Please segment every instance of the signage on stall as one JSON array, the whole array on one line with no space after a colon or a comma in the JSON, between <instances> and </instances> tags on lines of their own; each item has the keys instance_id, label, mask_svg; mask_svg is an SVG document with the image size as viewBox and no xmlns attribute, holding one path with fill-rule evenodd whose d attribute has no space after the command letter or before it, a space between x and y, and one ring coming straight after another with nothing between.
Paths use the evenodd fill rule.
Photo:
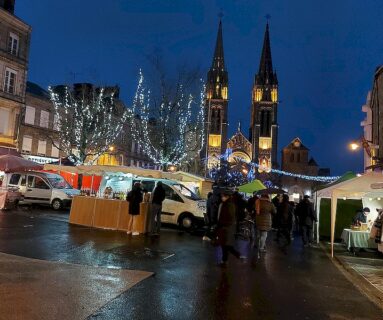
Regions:
<instances>
[{"instance_id":1,"label":"signage on stall","mask_svg":"<svg viewBox=\"0 0 383 320\"><path fill-rule=\"evenodd\" d=\"M381 183L374 183L370 185L371 189L383 189L383 182Z\"/></svg>"}]
</instances>

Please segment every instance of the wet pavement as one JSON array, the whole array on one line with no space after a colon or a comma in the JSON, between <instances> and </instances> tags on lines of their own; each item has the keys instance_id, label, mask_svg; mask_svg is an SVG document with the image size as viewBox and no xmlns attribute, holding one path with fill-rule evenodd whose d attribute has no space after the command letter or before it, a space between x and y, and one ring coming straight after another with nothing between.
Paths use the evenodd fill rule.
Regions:
<instances>
[{"instance_id":1,"label":"wet pavement","mask_svg":"<svg viewBox=\"0 0 383 320\"><path fill-rule=\"evenodd\" d=\"M132 238L123 233L97 230L68 225L65 221L44 215L26 213L16 214L8 212L0 214L0 252L29 258L83 265L84 268L97 266L154 272L155 275L144 280L112 299L87 318L90 319L383 319L383 312L372 303L349 282L320 248L302 249L300 239L295 239L292 247L286 253L279 249L273 241L269 241L268 253L258 261L241 262L230 256L228 267L224 269L215 266L213 248L207 243L201 242L201 236L180 232L175 229L165 229L158 240L142 236ZM24 319L32 319L26 315ZM104 291L98 292L102 296Z\"/></svg>"}]
</instances>

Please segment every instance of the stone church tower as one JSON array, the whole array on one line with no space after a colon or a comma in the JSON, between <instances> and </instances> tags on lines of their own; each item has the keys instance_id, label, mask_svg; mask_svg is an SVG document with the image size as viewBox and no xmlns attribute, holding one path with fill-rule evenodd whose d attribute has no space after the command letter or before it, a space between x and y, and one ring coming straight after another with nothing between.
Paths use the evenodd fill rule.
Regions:
<instances>
[{"instance_id":1,"label":"stone church tower","mask_svg":"<svg viewBox=\"0 0 383 320\"><path fill-rule=\"evenodd\" d=\"M228 73L225 68L222 29L222 21L220 21L218 31L213 59L211 67L207 75L206 91L205 110L205 146L202 152L202 157L207 159L207 168L211 168L219 164L219 156L226 151L227 135L228 100Z\"/></svg>"},{"instance_id":2,"label":"stone church tower","mask_svg":"<svg viewBox=\"0 0 383 320\"><path fill-rule=\"evenodd\" d=\"M277 117L278 95L278 82L276 73L273 69L271 51L269 31L269 25L267 22L264 38L263 46L258 73L256 74L252 93L252 109L250 133L250 138L253 148L252 157L253 155L253 161L260 164L259 172L270 172L271 168L278 168L277 156L278 142L278 126Z\"/></svg>"}]
</instances>

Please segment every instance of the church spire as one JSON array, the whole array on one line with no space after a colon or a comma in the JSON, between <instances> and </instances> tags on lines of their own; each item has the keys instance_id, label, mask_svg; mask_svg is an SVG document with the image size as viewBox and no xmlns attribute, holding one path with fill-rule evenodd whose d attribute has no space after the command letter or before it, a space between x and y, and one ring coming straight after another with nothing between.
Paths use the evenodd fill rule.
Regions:
<instances>
[{"instance_id":1,"label":"church spire","mask_svg":"<svg viewBox=\"0 0 383 320\"><path fill-rule=\"evenodd\" d=\"M222 26L222 22L220 19L219 26L217 36L215 49L212 64L212 68L213 70L217 70L224 71L225 68L224 63L224 54L223 43Z\"/></svg>"},{"instance_id":2,"label":"church spire","mask_svg":"<svg viewBox=\"0 0 383 320\"><path fill-rule=\"evenodd\" d=\"M273 70L271 51L270 39L269 30L269 24L267 21L264 37L263 47L260 62L258 74L256 76L256 84L262 85L267 84L277 84L277 79L276 74Z\"/></svg>"}]
</instances>

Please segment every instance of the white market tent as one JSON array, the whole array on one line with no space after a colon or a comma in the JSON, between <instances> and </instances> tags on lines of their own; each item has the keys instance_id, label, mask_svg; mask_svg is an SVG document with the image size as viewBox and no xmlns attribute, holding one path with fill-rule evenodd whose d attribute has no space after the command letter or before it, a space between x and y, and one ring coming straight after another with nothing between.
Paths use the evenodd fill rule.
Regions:
<instances>
[{"instance_id":1,"label":"white market tent","mask_svg":"<svg viewBox=\"0 0 383 320\"><path fill-rule=\"evenodd\" d=\"M383 208L383 176L382 172L369 172L358 177L336 184L324 189L317 191L316 195L317 199L317 210L319 211L320 198L331 198L331 255L334 256L334 247L335 227L337 211L337 203L338 199L362 199L363 205L365 207L369 207L371 211L368 219L374 220L377 215L376 208Z\"/></svg>"}]
</instances>

